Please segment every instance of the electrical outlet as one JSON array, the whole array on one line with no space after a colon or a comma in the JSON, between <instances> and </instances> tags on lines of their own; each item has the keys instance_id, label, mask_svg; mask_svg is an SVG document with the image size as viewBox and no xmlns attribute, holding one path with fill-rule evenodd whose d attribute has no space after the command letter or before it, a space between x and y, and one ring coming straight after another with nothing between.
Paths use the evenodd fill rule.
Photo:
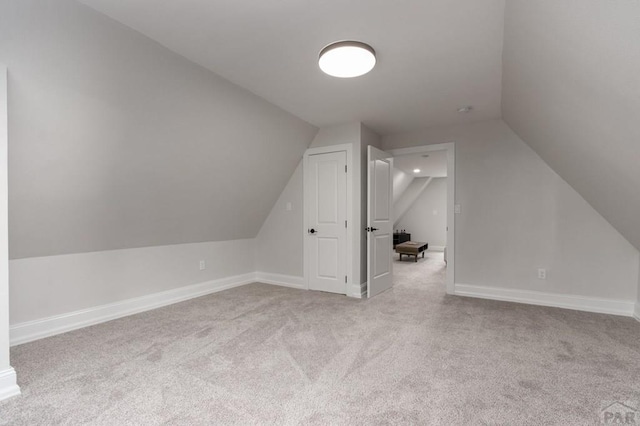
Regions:
<instances>
[{"instance_id":1,"label":"electrical outlet","mask_svg":"<svg viewBox=\"0 0 640 426\"><path fill-rule=\"evenodd\" d=\"M205 260L200 260L199 264L199 268L201 271L206 269L206 264Z\"/></svg>"},{"instance_id":2,"label":"electrical outlet","mask_svg":"<svg viewBox=\"0 0 640 426\"><path fill-rule=\"evenodd\" d=\"M546 269L541 268L539 269L538 270L538 279L545 280L546 280L547 273Z\"/></svg>"},{"instance_id":3,"label":"electrical outlet","mask_svg":"<svg viewBox=\"0 0 640 426\"><path fill-rule=\"evenodd\" d=\"M461 205L459 204L455 204L454 207L454 213L456 214L460 214L461 212Z\"/></svg>"}]
</instances>

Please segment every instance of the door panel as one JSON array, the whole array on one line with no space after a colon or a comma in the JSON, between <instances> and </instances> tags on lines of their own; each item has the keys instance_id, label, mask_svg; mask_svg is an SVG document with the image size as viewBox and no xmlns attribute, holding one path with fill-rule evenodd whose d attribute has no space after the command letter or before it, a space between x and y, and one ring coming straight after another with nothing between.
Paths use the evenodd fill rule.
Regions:
<instances>
[{"instance_id":1,"label":"door panel","mask_svg":"<svg viewBox=\"0 0 640 426\"><path fill-rule=\"evenodd\" d=\"M368 188L367 255L368 297L372 297L392 287L393 283L391 253L393 241L392 234L393 221L392 216L392 174L393 160L391 155L369 145L368 150Z\"/></svg>"},{"instance_id":2,"label":"door panel","mask_svg":"<svg viewBox=\"0 0 640 426\"><path fill-rule=\"evenodd\" d=\"M391 264L392 254L390 250L392 246L392 241L390 241L388 235L376 235L374 245L374 278L378 278L391 272Z\"/></svg>"},{"instance_id":3,"label":"door panel","mask_svg":"<svg viewBox=\"0 0 640 426\"><path fill-rule=\"evenodd\" d=\"M307 159L305 174L305 212L307 219L308 232L305 237L305 247L308 264L308 284L310 289L337 293L346 294L346 231L345 227L346 215L346 151L339 152L311 155Z\"/></svg>"}]
</instances>

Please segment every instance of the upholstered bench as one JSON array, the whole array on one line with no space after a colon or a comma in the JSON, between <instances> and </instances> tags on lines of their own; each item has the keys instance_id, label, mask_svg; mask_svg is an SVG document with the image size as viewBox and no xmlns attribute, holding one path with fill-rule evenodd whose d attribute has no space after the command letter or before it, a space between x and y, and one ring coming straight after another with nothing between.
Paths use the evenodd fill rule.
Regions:
<instances>
[{"instance_id":1,"label":"upholstered bench","mask_svg":"<svg viewBox=\"0 0 640 426\"><path fill-rule=\"evenodd\" d=\"M424 258L424 252L428 247L428 243L424 242L417 242L409 241L404 243L396 245L395 250L399 255L401 261L403 255L414 256L416 262L417 262L418 254L422 253L422 258Z\"/></svg>"}]
</instances>

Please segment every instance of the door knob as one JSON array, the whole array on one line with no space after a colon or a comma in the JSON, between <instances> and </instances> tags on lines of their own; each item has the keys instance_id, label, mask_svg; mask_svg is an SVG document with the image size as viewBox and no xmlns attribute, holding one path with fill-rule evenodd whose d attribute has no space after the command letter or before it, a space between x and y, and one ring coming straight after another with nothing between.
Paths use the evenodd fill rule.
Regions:
<instances>
[{"instance_id":1,"label":"door knob","mask_svg":"<svg viewBox=\"0 0 640 426\"><path fill-rule=\"evenodd\" d=\"M317 231L314 229L312 228L308 230L308 233L313 234L315 234Z\"/></svg>"},{"instance_id":2,"label":"door knob","mask_svg":"<svg viewBox=\"0 0 640 426\"><path fill-rule=\"evenodd\" d=\"M371 232L377 231L379 229L377 228L372 227L368 227L367 226L366 231Z\"/></svg>"}]
</instances>

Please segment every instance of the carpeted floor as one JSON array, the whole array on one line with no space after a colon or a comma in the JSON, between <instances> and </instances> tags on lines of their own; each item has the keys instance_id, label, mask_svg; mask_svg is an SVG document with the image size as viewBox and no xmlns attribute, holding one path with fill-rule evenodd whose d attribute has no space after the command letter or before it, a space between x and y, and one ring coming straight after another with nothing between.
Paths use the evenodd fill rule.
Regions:
<instances>
[{"instance_id":1,"label":"carpeted floor","mask_svg":"<svg viewBox=\"0 0 640 426\"><path fill-rule=\"evenodd\" d=\"M555 309L449 296L444 294L442 253L428 253L425 260L395 262L396 287L370 300L354 300L342 296L256 284L249 285L13 348L12 364L16 368L23 395L0 404L0 424L198 425L203 424L514 424L597 424L604 401L640 401L640 324L632 319Z\"/></svg>"}]
</instances>

